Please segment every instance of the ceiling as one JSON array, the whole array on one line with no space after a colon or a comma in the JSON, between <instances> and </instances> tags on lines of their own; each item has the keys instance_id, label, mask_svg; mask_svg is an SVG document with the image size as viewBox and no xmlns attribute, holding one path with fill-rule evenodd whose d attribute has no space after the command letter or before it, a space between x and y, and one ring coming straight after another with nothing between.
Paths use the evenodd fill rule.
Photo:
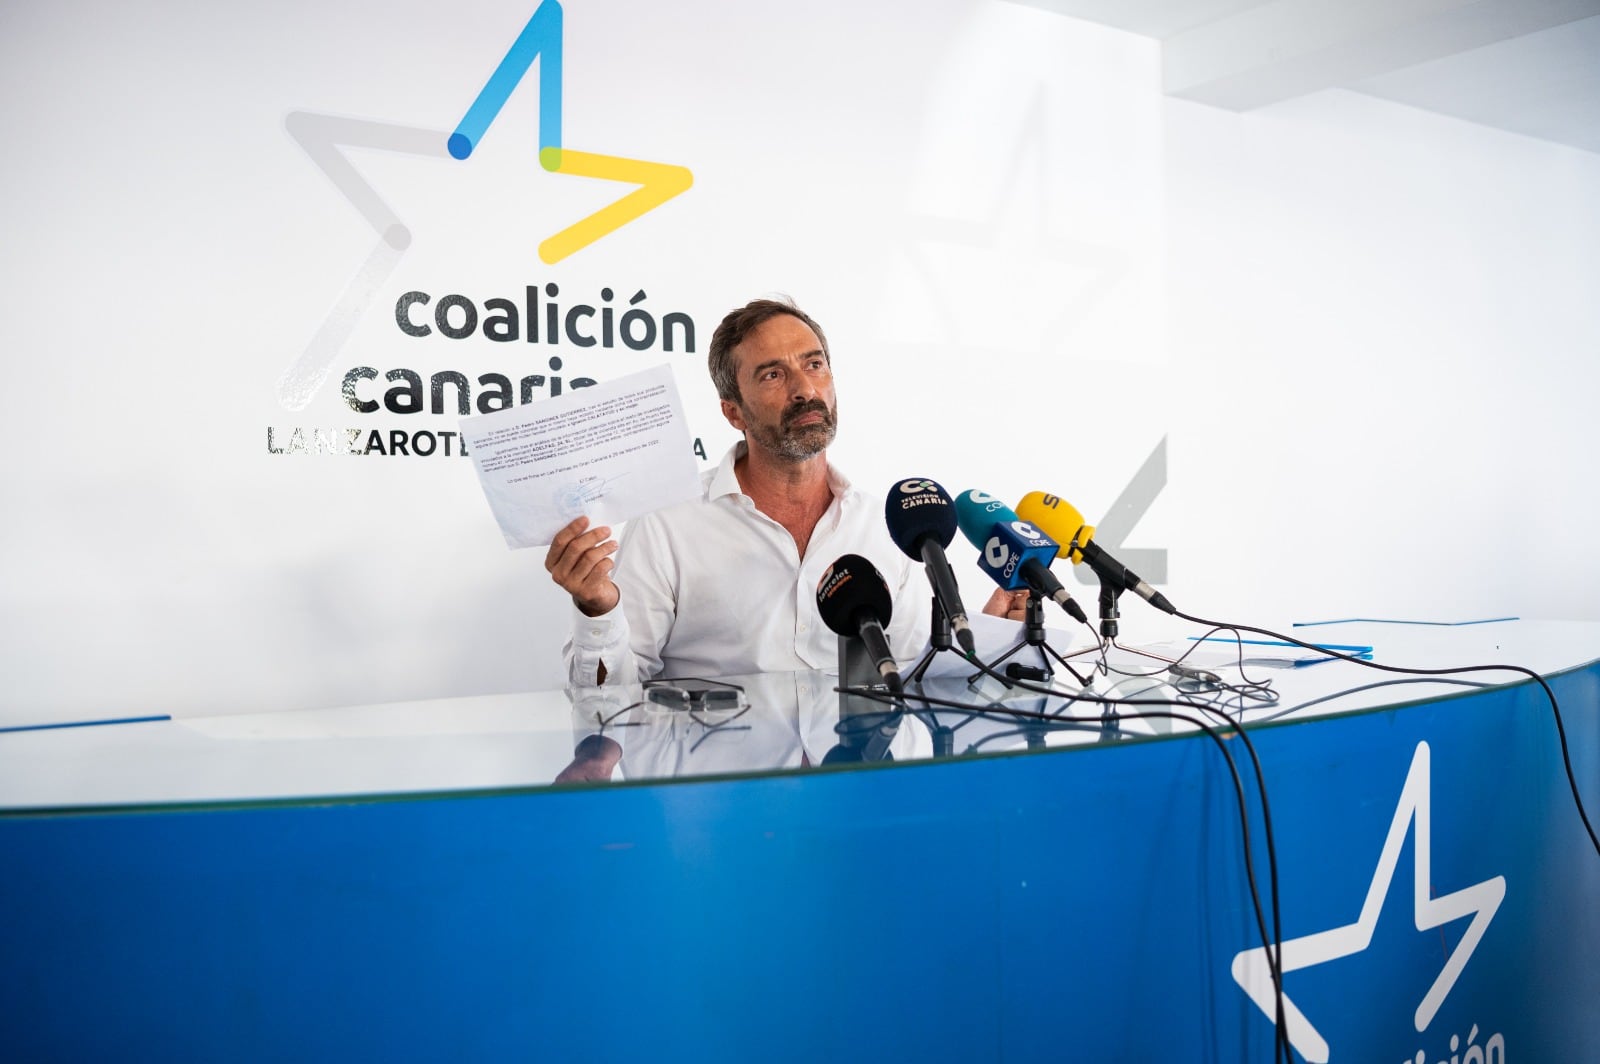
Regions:
<instances>
[{"instance_id":1,"label":"ceiling","mask_svg":"<svg viewBox=\"0 0 1600 1064\"><path fill-rule=\"evenodd\" d=\"M1014 0L1032 6L1161 40L1165 93L1241 112L1323 89L1341 88L1589 151L1600 152L1600 0Z\"/></svg>"}]
</instances>

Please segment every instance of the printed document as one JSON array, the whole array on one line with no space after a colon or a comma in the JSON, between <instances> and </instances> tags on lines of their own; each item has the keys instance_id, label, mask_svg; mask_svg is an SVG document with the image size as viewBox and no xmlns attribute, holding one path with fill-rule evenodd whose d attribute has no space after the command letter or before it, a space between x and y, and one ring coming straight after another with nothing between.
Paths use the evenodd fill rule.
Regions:
<instances>
[{"instance_id":1,"label":"printed document","mask_svg":"<svg viewBox=\"0 0 1600 1064\"><path fill-rule=\"evenodd\" d=\"M611 525L699 495L702 489L691 441L670 367L665 364L618 380L574 390L560 396L462 420L460 429L494 515L510 548L548 545L561 528L585 513L594 525Z\"/></svg>"}]
</instances>

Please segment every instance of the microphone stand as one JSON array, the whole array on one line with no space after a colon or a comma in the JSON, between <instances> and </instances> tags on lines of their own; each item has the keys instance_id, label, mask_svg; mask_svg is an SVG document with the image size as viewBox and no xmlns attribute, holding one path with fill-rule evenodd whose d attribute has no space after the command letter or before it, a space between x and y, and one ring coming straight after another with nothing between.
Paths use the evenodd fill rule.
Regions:
<instances>
[{"instance_id":1,"label":"microphone stand","mask_svg":"<svg viewBox=\"0 0 1600 1064\"><path fill-rule=\"evenodd\" d=\"M930 631L930 646L913 670L906 676L907 682L920 682L936 656L944 651L955 651L965 661L967 656L955 648L951 623L939 600L938 595L933 595L932 600Z\"/></svg>"},{"instance_id":2,"label":"microphone stand","mask_svg":"<svg viewBox=\"0 0 1600 1064\"><path fill-rule=\"evenodd\" d=\"M906 677L907 683L917 683L920 691L923 678L937 655L944 652L955 652L966 662L966 655L954 646L952 627L937 595L933 595L931 601L930 646L913 670ZM953 757L955 727L941 723L937 710L924 709L912 711L929 730L932 740L934 757ZM973 717L968 714L961 724L967 724Z\"/></svg>"},{"instance_id":3,"label":"microphone stand","mask_svg":"<svg viewBox=\"0 0 1600 1064\"><path fill-rule=\"evenodd\" d=\"M1027 647L1034 647L1038 652L1042 669L1034 670L1015 661L1005 672L1014 679L1029 679L1041 682L1049 682L1055 674L1049 659L1053 658L1083 687L1091 686L1091 681L1076 671L1065 658L1047 643L1045 635L1043 597L1038 594L1032 594L1025 605L1024 638L991 664L991 668L998 669L999 665ZM972 679L981 674L974 673Z\"/></svg>"},{"instance_id":4,"label":"microphone stand","mask_svg":"<svg viewBox=\"0 0 1600 1064\"><path fill-rule=\"evenodd\" d=\"M902 701L888 709L874 699L851 693L852 688L867 688L889 694L888 688L859 638L840 635L838 639L839 657L839 699L840 721L835 730L841 740L824 757L823 764L857 761L894 760L889 748L906 710Z\"/></svg>"},{"instance_id":5,"label":"microphone stand","mask_svg":"<svg viewBox=\"0 0 1600 1064\"><path fill-rule=\"evenodd\" d=\"M1119 631L1119 600L1124 589L1101 576L1099 598L1100 633L1108 647L1132 654L1149 658L1171 665L1175 663L1174 659L1121 644L1116 641Z\"/></svg>"}]
</instances>

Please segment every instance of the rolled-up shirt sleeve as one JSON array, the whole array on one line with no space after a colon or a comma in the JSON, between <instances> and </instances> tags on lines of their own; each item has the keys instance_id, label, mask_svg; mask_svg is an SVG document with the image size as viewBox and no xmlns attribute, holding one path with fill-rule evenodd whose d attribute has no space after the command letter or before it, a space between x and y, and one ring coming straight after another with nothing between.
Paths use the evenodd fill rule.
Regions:
<instances>
[{"instance_id":1,"label":"rolled-up shirt sleeve","mask_svg":"<svg viewBox=\"0 0 1600 1064\"><path fill-rule=\"evenodd\" d=\"M672 590L676 575L670 549L650 515L629 523L619 538L614 576L621 593L619 605L604 615L589 617L574 605L571 611L571 634L563 650L569 682L578 686L596 686L600 682L599 666L605 666L605 684L629 684L652 678L661 672L662 649L672 629L676 606Z\"/></svg>"},{"instance_id":2,"label":"rolled-up shirt sleeve","mask_svg":"<svg viewBox=\"0 0 1600 1064\"><path fill-rule=\"evenodd\" d=\"M606 680L615 683L636 682L629 642L629 628L624 610L620 606L601 616L589 617L574 605L571 609L570 635L562 651L570 684L581 687L599 686L599 668L604 663Z\"/></svg>"}]
</instances>

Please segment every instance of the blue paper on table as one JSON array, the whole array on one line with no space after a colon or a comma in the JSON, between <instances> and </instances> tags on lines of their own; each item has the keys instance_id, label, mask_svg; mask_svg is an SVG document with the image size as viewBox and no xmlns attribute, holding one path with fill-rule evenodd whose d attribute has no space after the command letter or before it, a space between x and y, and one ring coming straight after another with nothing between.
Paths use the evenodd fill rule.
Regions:
<instances>
[{"instance_id":1,"label":"blue paper on table","mask_svg":"<svg viewBox=\"0 0 1600 1064\"><path fill-rule=\"evenodd\" d=\"M1242 649L1244 665L1255 665L1304 667L1337 659L1316 652L1286 641L1274 640L1240 639L1230 637L1213 636L1209 637L1190 637L1191 641L1221 644ZM1324 643L1312 644L1327 651L1369 661L1373 654L1373 646ZM1262 648L1268 649L1269 653L1263 653Z\"/></svg>"}]
</instances>

